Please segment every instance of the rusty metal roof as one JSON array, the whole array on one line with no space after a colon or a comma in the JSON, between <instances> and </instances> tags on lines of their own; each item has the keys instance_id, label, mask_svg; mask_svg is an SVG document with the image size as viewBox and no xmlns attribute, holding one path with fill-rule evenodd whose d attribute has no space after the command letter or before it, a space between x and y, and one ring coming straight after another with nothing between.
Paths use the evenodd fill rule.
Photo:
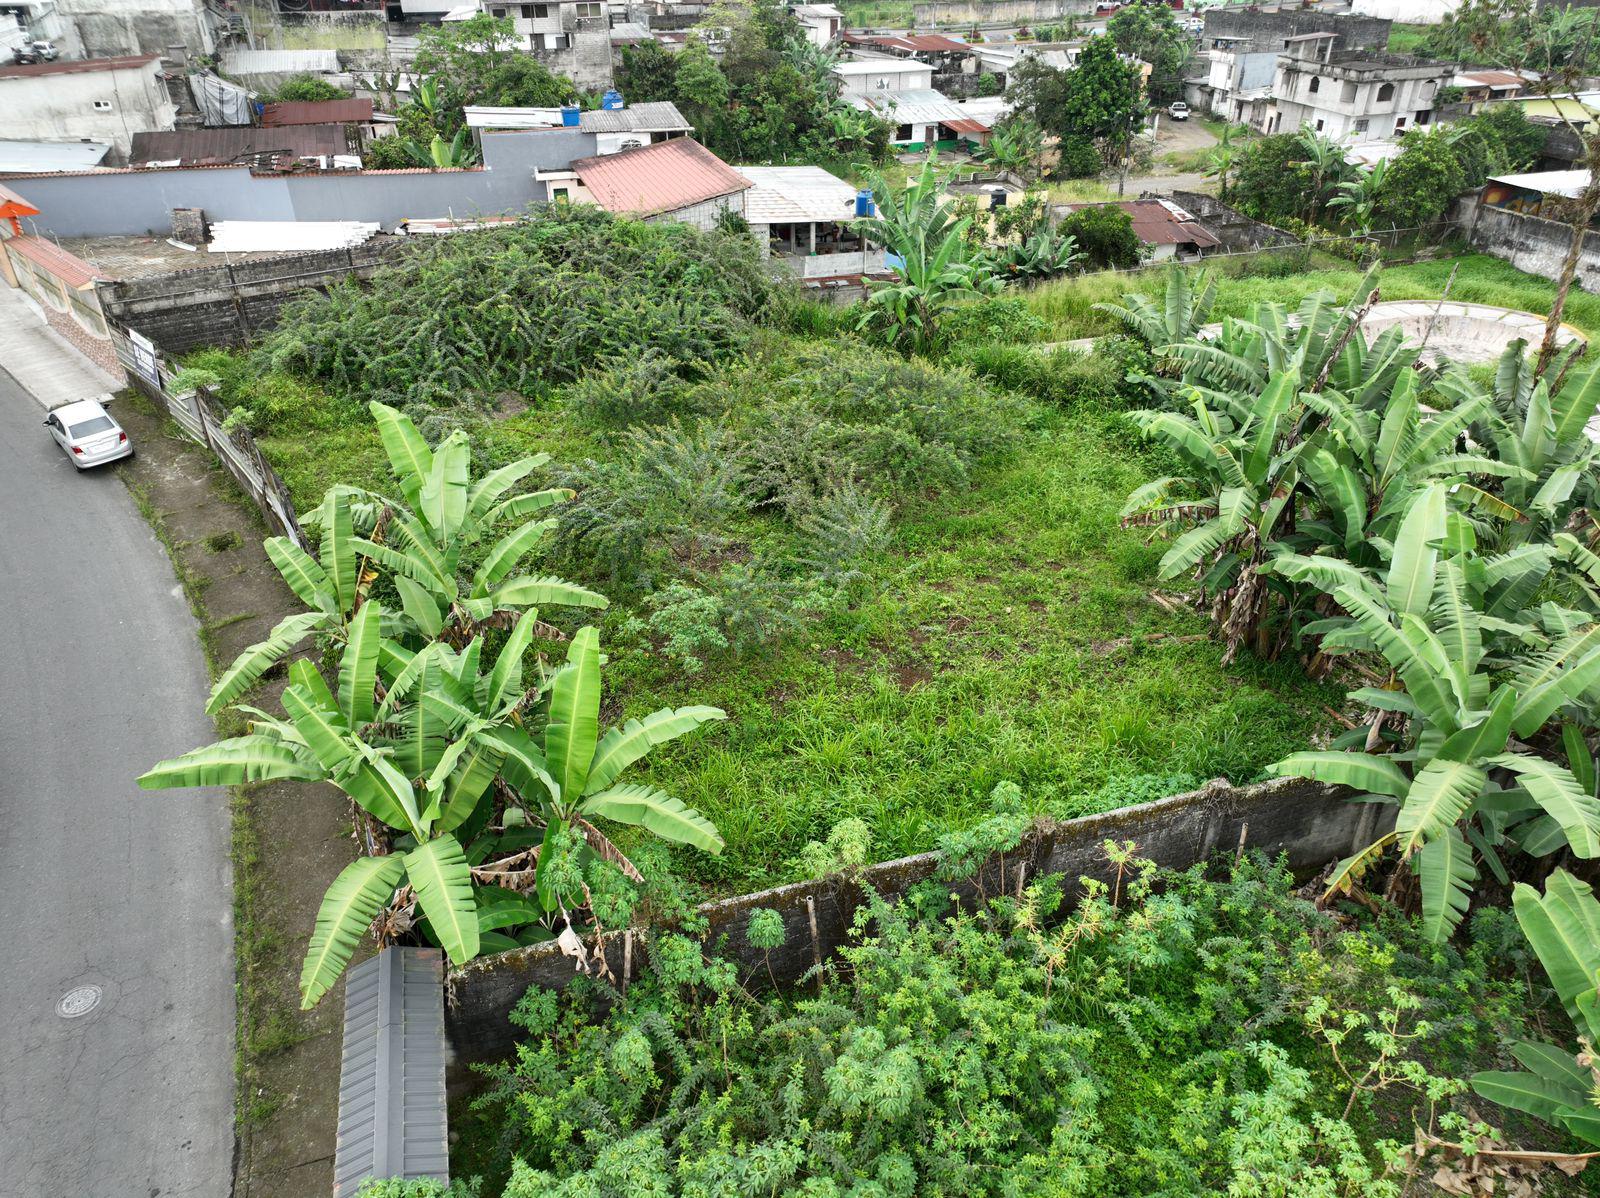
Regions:
<instances>
[{"instance_id":1,"label":"rusty metal roof","mask_svg":"<svg viewBox=\"0 0 1600 1198\"><path fill-rule=\"evenodd\" d=\"M371 99L344 99L318 102L291 102L264 105L261 121L263 127L273 127L335 123L369 123L373 117L373 103Z\"/></svg>"},{"instance_id":2,"label":"rusty metal roof","mask_svg":"<svg viewBox=\"0 0 1600 1198\"><path fill-rule=\"evenodd\" d=\"M107 279L111 277L47 240L32 235L8 238L2 244L75 290L88 289L98 279Z\"/></svg>"},{"instance_id":3,"label":"rusty metal roof","mask_svg":"<svg viewBox=\"0 0 1600 1198\"><path fill-rule=\"evenodd\" d=\"M181 165L227 163L251 156L275 153L291 158L307 158L322 155L341 155L351 153L344 125L320 124L267 129L247 127L141 132L133 134L129 156L130 163L178 161Z\"/></svg>"},{"instance_id":4,"label":"rusty metal roof","mask_svg":"<svg viewBox=\"0 0 1600 1198\"><path fill-rule=\"evenodd\" d=\"M751 182L693 139L682 137L612 154L574 160L569 166L600 206L616 214L647 216L673 211L750 188Z\"/></svg>"},{"instance_id":5,"label":"rusty metal roof","mask_svg":"<svg viewBox=\"0 0 1600 1198\"><path fill-rule=\"evenodd\" d=\"M911 52L957 53L973 53L974 47L941 35L923 34L899 35L873 35L846 34L844 39L848 44L872 45L892 50L903 50Z\"/></svg>"},{"instance_id":6,"label":"rusty metal roof","mask_svg":"<svg viewBox=\"0 0 1600 1198\"><path fill-rule=\"evenodd\" d=\"M158 60L159 55L139 55L88 59L31 64L7 64L0 67L0 78L25 77L138 69Z\"/></svg>"}]
</instances>

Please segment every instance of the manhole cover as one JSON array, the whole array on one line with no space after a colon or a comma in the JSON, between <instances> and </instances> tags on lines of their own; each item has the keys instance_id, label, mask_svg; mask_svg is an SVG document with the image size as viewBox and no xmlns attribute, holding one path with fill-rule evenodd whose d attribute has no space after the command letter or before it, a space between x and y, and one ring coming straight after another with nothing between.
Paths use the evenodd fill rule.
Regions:
<instances>
[{"instance_id":1,"label":"manhole cover","mask_svg":"<svg viewBox=\"0 0 1600 1198\"><path fill-rule=\"evenodd\" d=\"M92 1011L101 1002L102 988L94 985L85 985L70 990L58 1001L56 1009L59 1016L69 1019L81 1017Z\"/></svg>"}]
</instances>

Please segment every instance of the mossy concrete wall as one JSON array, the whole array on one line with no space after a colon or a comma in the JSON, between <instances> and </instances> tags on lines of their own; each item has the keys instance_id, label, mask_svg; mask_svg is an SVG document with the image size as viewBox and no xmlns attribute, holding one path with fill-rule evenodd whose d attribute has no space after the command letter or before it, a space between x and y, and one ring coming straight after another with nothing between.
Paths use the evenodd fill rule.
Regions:
<instances>
[{"instance_id":1,"label":"mossy concrete wall","mask_svg":"<svg viewBox=\"0 0 1600 1198\"><path fill-rule=\"evenodd\" d=\"M1301 779L1285 779L1239 788L1220 779L1195 792L1072 821L1040 821L1015 851L991 858L972 881L951 887L969 897L1015 891L1018 884L1048 873L1109 880L1112 871L1102 847L1105 840L1134 841L1137 855L1166 867L1183 868L1244 847L1286 856L1297 876L1308 876L1376 839L1393 823L1393 808L1349 802L1332 789ZM871 865L852 878L837 877L798 883L703 904L712 942L726 941L724 952L757 978L766 978L768 965L779 984L793 983L845 943L856 909L863 904L868 887L891 899L935 874L940 859L932 852ZM561 990L579 974L575 961L552 942L478 959L452 974L447 986L447 1032L458 1062L499 1059L511 1053L518 1036L507 1015L531 985ZM768 954L749 945L744 937L750 911L769 908L782 914L787 935L784 946ZM602 949L612 977L622 978L626 938L613 934ZM631 973L638 977L645 956L636 934ZM1069 904L1081 892L1075 884L1068 889Z\"/></svg>"}]
</instances>

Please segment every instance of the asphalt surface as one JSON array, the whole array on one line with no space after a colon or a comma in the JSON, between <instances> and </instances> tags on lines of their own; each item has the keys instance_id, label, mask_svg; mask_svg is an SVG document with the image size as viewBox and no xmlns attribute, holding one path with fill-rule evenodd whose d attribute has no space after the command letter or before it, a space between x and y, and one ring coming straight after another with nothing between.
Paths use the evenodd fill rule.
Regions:
<instances>
[{"instance_id":1,"label":"asphalt surface","mask_svg":"<svg viewBox=\"0 0 1600 1198\"><path fill-rule=\"evenodd\" d=\"M227 802L221 791L143 792L134 778L156 760L216 739L202 708L208 684L193 621L169 562L112 466L80 475L44 430L39 403L0 370L0 937L0 1195L4 1198L225 1198L231 1189L234 995ZM99 987L99 1004L77 1018L62 1018L57 1004L83 987Z\"/></svg>"}]
</instances>

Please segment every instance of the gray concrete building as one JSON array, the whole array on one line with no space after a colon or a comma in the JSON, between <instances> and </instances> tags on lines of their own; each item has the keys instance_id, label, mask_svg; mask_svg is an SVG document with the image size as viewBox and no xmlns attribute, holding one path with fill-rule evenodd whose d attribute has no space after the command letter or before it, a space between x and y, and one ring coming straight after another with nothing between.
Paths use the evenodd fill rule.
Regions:
<instances>
[{"instance_id":1,"label":"gray concrete building","mask_svg":"<svg viewBox=\"0 0 1600 1198\"><path fill-rule=\"evenodd\" d=\"M20 65L0 64L0 119L8 137L18 140L83 140L111 144L110 161L125 162L134 133L174 129L176 110L165 81L159 57L145 55Z\"/></svg>"},{"instance_id":2,"label":"gray concrete building","mask_svg":"<svg viewBox=\"0 0 1600 1198\"><path fill-rule=\"evenodd\" d=\"M1321 134L1354 144L1392 140L1409 129L1430 124L1437 94L1454 76L1454 65L1365 50L1334 51L1334 34L1316 34L1292 40L1288 53L1280 56L1273 84L1273 99L1258 119L1262 133L1292 132L1306 125Z\"/></svg>"}]
</instances>

